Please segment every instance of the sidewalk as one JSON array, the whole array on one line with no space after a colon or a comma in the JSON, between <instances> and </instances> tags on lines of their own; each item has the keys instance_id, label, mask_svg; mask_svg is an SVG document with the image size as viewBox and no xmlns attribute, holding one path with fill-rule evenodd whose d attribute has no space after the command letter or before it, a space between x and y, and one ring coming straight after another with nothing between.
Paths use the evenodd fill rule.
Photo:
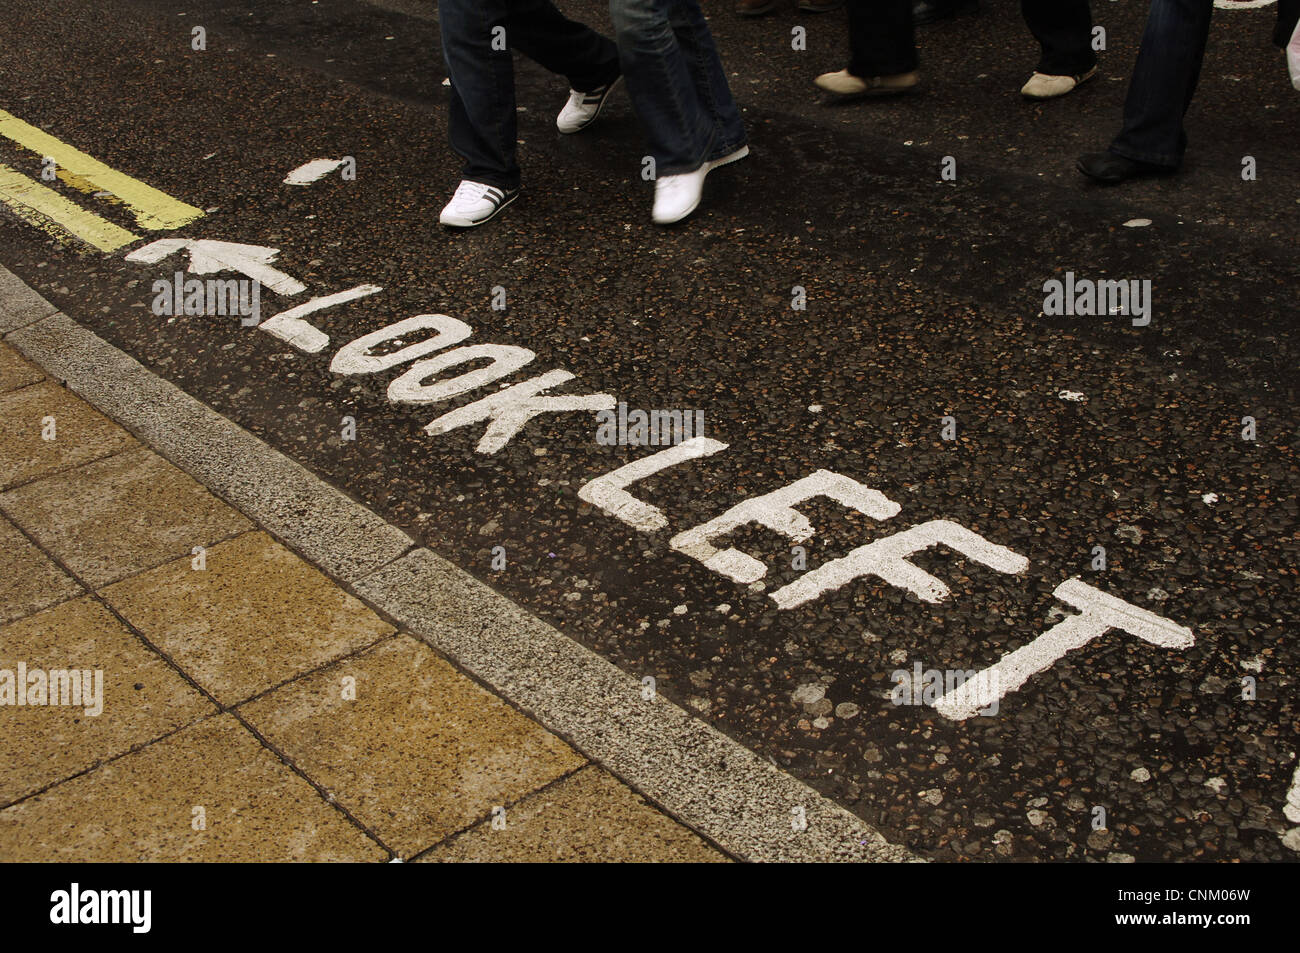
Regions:
<instances>
[{"instance_id":1,"label":"sidewalk","mask_svg":"<svg viewBox=\"0 0 1300 953\"><path fill-rule=\"evenodd\" d=\"M467 676L422 641L397 627L139 440L0 342L0 742L0 861L344 860L519 861L720 861L728 858L604 769ZM95 671L102 671L102 713L87 696L75 705L37 689L46 671L81 669L89 697ZM19 666L27 671L28 705L16 704Z\"/></svg>"}]
</instances>

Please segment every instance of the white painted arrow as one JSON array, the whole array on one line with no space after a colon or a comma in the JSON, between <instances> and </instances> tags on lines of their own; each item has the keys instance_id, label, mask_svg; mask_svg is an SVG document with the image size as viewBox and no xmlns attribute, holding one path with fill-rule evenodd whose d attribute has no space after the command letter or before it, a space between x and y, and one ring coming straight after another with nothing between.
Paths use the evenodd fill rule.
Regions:
<instances>
[{"instance_id":1,"label":"white painted arrow","mask_svg":"<svg viewBox=\"0 0 1300 953\"><path fill-rule=\"evenodd\" d=\"M224 271L235 271L255 280L265 287L283 296L292 296L304 291L306 286L289 275L270 266L281 251L277 248L210 240L173 239L157 240L126 255L128 261L154 264L181 250L188 250L190 257L188 271L197 274L208 274Z\"/></svg>"}]
</instances>

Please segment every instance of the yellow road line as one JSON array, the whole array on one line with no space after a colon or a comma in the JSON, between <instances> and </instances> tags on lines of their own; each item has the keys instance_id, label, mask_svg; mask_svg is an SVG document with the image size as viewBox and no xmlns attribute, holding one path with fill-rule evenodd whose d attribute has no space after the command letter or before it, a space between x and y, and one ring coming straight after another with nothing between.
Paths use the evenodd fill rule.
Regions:
<instances>
[{"instance_id":1,"label":"yellow road line","mask_svg":"<svg viewBox=\"0 0 1300 953\"><path fill-rule=\"evenodd\" d=\"M69 233L104 252L111 252L136 240L138 236L82 208L51 189L0 162L0 201L12 208L21 218L61 240Z\"/></svg>"},{"instance_id":2,"label":"yellow road line","mask_svg":"<svg viewBox=\"0 0 1300 953\"><path fill-rule=\"evenodd\" d=\"M139 225L149 230L167 230L179 228L203 216L203 212L114 169L5 111L0 109L0 134L43 157L52 156L61 170L89 183L99 190L111 193L131 208Z\"/></svg>"}]
</instances>

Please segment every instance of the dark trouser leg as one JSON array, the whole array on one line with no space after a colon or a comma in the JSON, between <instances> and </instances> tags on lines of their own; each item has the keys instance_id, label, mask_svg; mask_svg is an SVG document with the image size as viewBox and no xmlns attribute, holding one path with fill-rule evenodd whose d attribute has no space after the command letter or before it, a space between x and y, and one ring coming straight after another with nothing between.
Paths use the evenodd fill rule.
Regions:
<instances>
[{"instance_id":1,"label":"dark trouser leg","mask_svg":"<svg viewBox=\"0 0 1300 953\"><path fill-rule=\"evenodd\" d=\"M582 24L565 18L550 0L511 0L509 15L510 42L514 49L538 63L551 72L565 76L573 89L588 92L607 84L620 74L618 51L613 41Z\"/></svg>"},{"instance_id":2,"label":"dark trouser leg","mask_svg":"<svg viewBox=\"0 0 1300 953\"><path fill-rule=\"evenodd\" d=\"M513 65L509 49L493 50L493 27L508 27L508 0L440 0L438 8L444 60L451 80L449 134L452 147L465 161L463 177L508 190L518 188L520 176L515 158L516 126Z\"/></svg>"},{"instance_id":3,"label":"dark trouser leg","mask_svg":"<svg viewBox=\"0 0 1300 953\"><path fill-rule=\"evenodd\" d=\"M688 36L685 46L679 37L694 31L696 24L704 25L696 0L609 0L624 77L633 104L647 136L658 177L695 171L717 146L720 126L730 127L734 121L715 112L726 104L712 100L720 94L709 81L715 69L721 78L721 64L701 64L700 58L716 61L717 56L706 27L704 36Z\"/></svg>"},{"instance_id":4,"label":"dark trouser leg","mask_svg":"<svg viewBox=\"0 0 1300 953\"><path fill-rule=\"evenodd\" d=\"M1195 92L1204 55L1213 7L1212 0L1153 0L1125 105L1123 129L1110 146L1110 151L1133 160L1169 167L1178 167L1187 146L1183 118Z\"/></svg>"},{"instance_id":5,"label":"dark trouser leg","mask_svg":"<svg viewBox=\"0 0 1300 953\"><path fill-rule=\"evenodd\" d=\"M847 0L851 57L848 72L863 78L901 74L916 70L919 63L914 37L914 26L911 0Z\"/></svg>"},{"instance_id":6,"label":"dark trouser leg","mask_svg":"<svg viewBox=\"0 0 1300 953\"><path fill-rule=\"evenodd\" d=\"M549 0L439 0L439 17L444 59L451 80L449 132L452 147L465 161L462 177L508 190L519 187L520 173L515 156L516 138L516 109L512 49L516 49L552 71L565 75L576 89L591 90L618 75L617 52L612 42L586 27L564 18Z\"/></svg>"},{"instance_id":7,"label":"dark trouser leg","mask_svg":"<svg viewBox=\"0 0 1300 953\"><path fill-rule=\"evenodd\" d=\"M733 153L746 143L746 135L739 109L730 90L722 63L698 0L677 0L671 18L674 31L687 64L701 108L711 117L714 133L712 146L704 159L715 159Z\"/></svg>"},{"instance_id":8,"label":"dark trouser leg","mask_svg":"<svg viewBox=\"0 0 1300 953\"><path fill-rule=\"evenodd\" d=\"M1076 76L1086 73L1096 65L1097 58L1091 44L1092 20L1088 0L1021 0L1022 14L1028 27L1040 45L1041 55L1035 71L1050 75Z\"/></svg>"},{"instance_id":9,"label":"dark trouser leg","mask_svg":"<svg viewBox=\"0 0 1300 953\"><path fill-rule=\"evenodd\" d=\"M1295 30L1297 23L1300 18L1300 0L1279 0L1276 24L1273 39L1275 45L1285 48Z\"/></svg>"}]
</instances>

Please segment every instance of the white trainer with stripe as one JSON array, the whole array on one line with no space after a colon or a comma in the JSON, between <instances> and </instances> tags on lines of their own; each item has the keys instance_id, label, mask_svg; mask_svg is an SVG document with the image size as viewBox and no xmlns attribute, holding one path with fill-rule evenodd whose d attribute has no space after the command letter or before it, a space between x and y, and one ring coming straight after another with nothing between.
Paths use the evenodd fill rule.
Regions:
<instances>
[{"instance_id":1,"label":"white trainer with stripe","mask_svg":"<svg viewBox=\"0 0 1300 953\"><path fill-rule=\"evenodd\" d=\"M581 131L597 119L609 97L622 80L620 76L607 85L586 93L571 89L569 100L558 115L556 121L557 128L561 133L570 134Z\"/></svg>"},{"instance_id":2,"label":"white trainer with stripe","mask_svg":"<svg viewBox=\"0 0 1300 953\"><path fill-rule=\"evenodd\" d=\"M466 228L482 224L490 220L503 208L512 202L519 195L519 188L508 191L483 183L462 179L452 198L443 209L440 215L440 223L446 226Z\"/></svg>"}]
</instances>

